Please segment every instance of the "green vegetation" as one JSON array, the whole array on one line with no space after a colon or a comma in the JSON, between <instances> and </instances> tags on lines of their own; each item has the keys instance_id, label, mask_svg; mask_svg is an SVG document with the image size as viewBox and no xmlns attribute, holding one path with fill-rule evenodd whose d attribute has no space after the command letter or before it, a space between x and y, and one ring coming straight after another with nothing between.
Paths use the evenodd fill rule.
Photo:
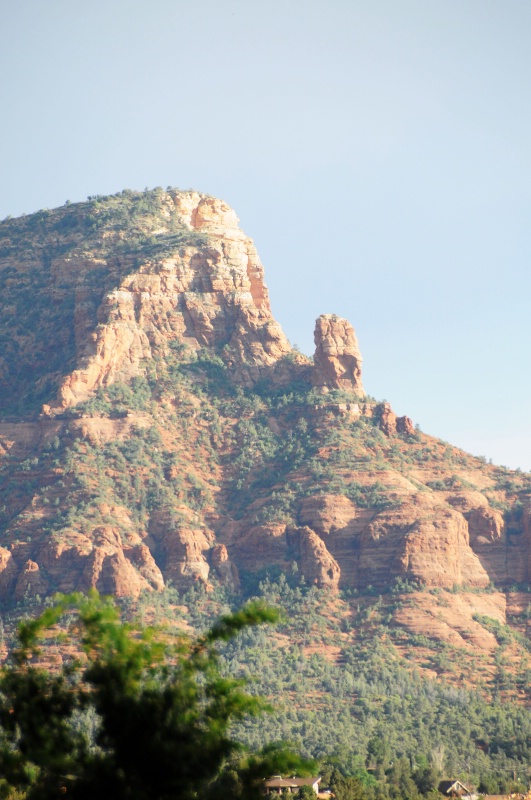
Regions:
<instances>
[{"instance_id":1,"label":"green vegetation","mask_svg":"<svg viewBox=\"0 0 531 800\"><path fill-rule=\"evenodd\" d=\"M183 531L200 533L211 544L222 530L241 531L271 523L303 525L303 500L314 495L342 495L354 504L341 503L370 536L377 513L398 506L407 492L425 492L426 510L453 494L459 511L478 490L503 514L510 543L523 532L523 510L531 489L531 476L495 467L422 433L386 436L380 428L381 403L340 391L319 392L297 373L295 352L284 357L286 384L276 385L266 378L251 388L236 384L230 365L230 344L194 349L182 343L171 308L166 319L176 338L152 337L150 357L133 380L102 387L87 401L43 423L18 450L8 437L0 461L0 533L16 564L5 570L3 587L12 587L28 558L39 562L40 593L52 591L68 571L69 558L80 574L93 542L121 539L128 552L144 541L168 583L167 564L178 562L166 591L141 597L138 610L146 620L168 624L166 632L119 627L111 605L81 605L81 623L94 646L83 665L72 662L52 676L35 668L21 651L18 666L4 673L3 762L6 781L35 797L55 796L61 785L77 797L105 773L107 758L118 759L100 705L99 667L118 666L124 702L150 699L158 716L161 697L174 698L176 673L194 664L186 689L204 712L211 700L239 699L239 680L253 680L243 705L250 709L262 694L275 705L275 714L257 721L232 712L219 721L218 731L256 751L275 740L291 739L307 757L318 758L337 800L391 800L430 795L438 777L455 776L498 791L510 789L513 775L525 783L531 758L529 610L515 612L509 626L480 615L474 619L494 636L492 657L402 629L396 624L397 613L426 599L422 585L402 577L360 590L344 588L339 598L305 585L296 548L279 544L281 566L253 568L252 557L243 558L238 595L216 583L216 569L210 570L211 592L196 587L181 595L170 584L181 562L165 543ZM103 296L134 272L152 269L151 261L186 247L208 244L204 237L177 222L167 208L172 196L159 189L144 193L126 192L3 223L0 232L0 290L5 301L5 331L0 336L0 411L5 419L35 419L42 404L54 396L61 379L74 367L74 323L94 329ZM169 632L187 622L203 638L215 615L236 610L243 598L286 608L286 620L271 635L254 628L221 646L213 661L195 660L192 642ZM245 797L245 758L228 744L211 783L200 796ZM17 616L42 611L42 599L27 587L25 598L7 589L1 638L9 646ZM43 698L32 720L23 708L16 727L9 713L17 691L35 689ZM125 787L112 779L101 796L125 797ZM450 605L448 593L431 591L432 607ZM55 727L46 739L38 732L45 715ZM356 542L343 542L348 560L356 564ZM83 298L81 318L74 318L74 296L79 290ZM143 777L135 778L135 797L144 797ZM363 417L357 418L352 404L368 403ZM140 736L136 756L141 764L140 748L155 747ZM59 638L50 637L48 645L61 651ZM131 599L122 603L127 614L135 604ZM16 261L24 243L25 262ZM529 592L526 584L510 588Z\"/></svg>"},{"instance_id":2,"label":"green vegetation","mask_svg":"<svg viewBox=\"0 0 531 800\"><path fill-rule=\"evenodd\" d=\"M339 606L316 588L306 586L294 577L263 581L254 590L254 599L284 608L286 617L272 636L262 629L249 630L223 648L219 667L227 674L253 680L250 690L271 700L276 712L255 722L251 719L235 724L234 735L248 746L261 748L268 740L289 740L304 755L321 760L329 780L335 767L337 778L363 778L360 787L354 780L352 785L366 797L414 798L433 789L438 779L450 776L473 783L495 785L498 792L514 789L513 775L527 786L531 756L531 710L496 694L487 702L484 690L464 688L479 683L481 659L448 646L430 645L449 666L460 664L467 669L467 680L458 680L455 686L423 677L414 663L400 658L395 644L404 645L404 638L388 624L391 606L380 598L356 600ZM177 607L191 625L204 630L214 608L228 609L235 600L219 587L213 595L192 590L180 598L172 589L156 599L163 618L171 619ZM530 672L508 678L531 685ZM415 649L430 644L429 640L415 642L409 637ZM146 609L155 600L145 597ZM400 597L388 603L401 603Z\"/></svg>"},{"instance_id":3,"label":"green vegetation","mask_svg":"<svg viewBox=\"0 0 531 800\"><path fill-rule=\"evenodd\" d=\"M405 634L391 627L392 610L404 603L403 594L335 601L313 587L307 587L295 572L292 577L250 582L245 589L248 596L286 609L286 619L271 636L259 630L243 632L241 639L223 647L218 665L225 675L253 680L250 692L269 697L276 712L256 725L249 721L235 725L233 736L255 749L270 740L288 739L304 754L318 758L349 780L369 768L378 786L363 790L366 797L407 797L392 783L399 780L394 767L401 760L403 773L407 762L410 780L420 787L421 764L438 765L438 777L450 775L505 791L511 787L513 770L521 782L526 782L531 738L531 714L527 708L507 699L515 691L530 690L531 672L523 663L515 673L501 651L489 701L485 701L489 688L483 676L484 659L423 637ZM209 628L213 614L226 613L241 601L219 586L212 594L195 588L180 597L174 589L145 596L138 611L166 622L189 622L199 633ZM423 678L416 666L419 648L425 651L430 665L451 679L454 672L457 686ZM520 637L495 621L482 617L480 621L495 632L503 650ZM406 651L406 660L400 656L395 645ZM479 687L475 691L464 688L467 684ZM400 586L401 593L413 588Z\"/></svg>"},{"instance_id":4,"label":"green vegetation","mask_svg":"<svg viewBox=\"0 0 531 800\"><path fill-rule=\"evenodd\" d=\"M114 602L93 595L89 598L64 597L38 619L20 625L20 647L14 654L13 663L3 669L1 680L0 717L0 771L3 796L41 800L58 796L139 800L163 800L225 797L226 793L243 798L259 796L258 779L275 772L311 768L285 748L268 746L259 751L244 750L230 735L230 724L268 709L263 699L244 691L245 681L220 675L217 646L251 626L278 620L278 613L257 602L223 618L195 640L183 635L171 638L161 630L121 623ZM31 663L39 654L38 639L68 611L73 600L77 610L69 629L84 656L53 674Z\"/></svg>"},{"instance_id":5,"label":"green vegetation","mask_svg":"<svg viewBox=\"0 0 531 800\"><path fill-rule=\"evenodd\" d=\"M285 740L305 757L318 760L323 779L340 800L416 800L433 795L439 780L449 775L496 792L520 791L527 784L531 754L531 711L515 703L486 698L477 691L433 681L397 657L392 631L385 621L389 607L378 597L368 604L333 605L318 589L306 586L295 577L262 581L245 612L229 612L239 600L220 587L207 594L195 588L180 597L174 589L144 597L137 611L165 621L165 625L120 625L113 602L93 599L79 603L79 616L69 614L68 653L72 653L72 631L86 653L79 662L67 657L64 668L52 675L33 663L37 635L49 627L67 607L67 599L47 611L40 620L23 625L20 648L2 678L0 761L4 796L36 798L53 797L65 786L69 796L143 797L245 797L253 795L253 779L269 774L292 774L300 762L268 742ZM284 619L272 632L248 624L271 618L270 603L285 609ZM65 647L65 636L52 628L47 634L47 646ZM255 720L253 714L264 707L264 696L274 711ZM186 622L196 630L195 636L182 636L178 627ZM225 621L212 627L212 617L222 612ZM345 627L345 610L350 607L351 624ZM183 773L183 752L189 768Z\"/></svg>"}]
</instances>

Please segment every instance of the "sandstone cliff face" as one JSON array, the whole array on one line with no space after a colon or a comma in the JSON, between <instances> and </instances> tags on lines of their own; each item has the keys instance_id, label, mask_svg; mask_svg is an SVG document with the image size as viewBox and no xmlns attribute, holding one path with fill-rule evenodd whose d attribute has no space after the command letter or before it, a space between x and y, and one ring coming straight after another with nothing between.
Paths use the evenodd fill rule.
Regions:
<instances>
[{"instance_id":1,"label":"sandstone cliff face","mask_svg":"<svg viewBox=\"0 0 531 800\"><path fill-rule=\"evenodd\" d=\"M340 569L340 585L344 588L352 588L363 591L369 587L384 590L397 578L429 587L450 588L457 586L483 587L488 585L489 577L470 545L468 527L464 517L430 495L413 494L398 507L377 513L358 510L346 497L327 495L306 499L302 504L300 517L307 527L321 537Z\"/></svg>"},{"instance_id":2,"label":"sandstone cliff face","mask_svg":"<svg viewBox=\"0 0 531 800\"><path fill-rule=\"evenodd\" d=\"M336 561L327 549L325 544L313 530L306 526L293 531L292 536L298 538L298 547L300 555L300 567L302 574L308 583L333 591L337 591L340 577L340 567Z\"/></svg>"},{"instance_id":3,"label":"sandstone cliff face","mask_svg":"<svg viewBox=\"0 0 531 800\"><path fill-rule=\"evenodd\" d=\"M84 591L95 588L102 593L118 596L138 596L142 591L154 588L160 590L164 584L161 574L147 548L142 552L124 549L112 529L94 531L94 544L89 539L71 548L60 543L51 543L36 552L37 561L30 559L25 560L21 551L10 552L2 549L2 560L0 578L0 599L8 603L13 599L19 602L39 595L43 597L49 593L58 590L63 592Z\"/></svg>"},{"instance_id":4,"label":"sandstone cliff face","mask_svg":"<svg viewBox=\"0 0 531 800\"><path fill-rule=\"evenodd\" d=\"M212 566L219 579L225 584L229 586L232 590L237 591L240 587L239 573L236 567L231 561L225 544L217 544L212 549Z\"/></svg>"},{"instance_id":5,"label":"sandstone cliff face","mask_svg":"<svg viewBox=\"0 0 531 800\"><path fill-rule=\"evenodd\" d=\"M392 436L397 433L408 435L414 435L415 429L412 420L406 416L398 417L393 411L389 403L383 403L377 408L380 412L380 427L387 436Z\"/></svg>"},{"instance_id":6,"label":"sandstone cliff face","mask_svg":"<svg viewBox=\"0 0 531 800\"><path fill-rule=\"evenodd\" d=\"M500 592L485 594L464 593L460 594L449 593L436 597L424 594L417 594L413 603L411 595L409 603L404 605L394 613L394 623L415 634L459 648L466 653L469 659L479 654L492 655L498 648L497 638L474 617L481 615L505 624L507 620L505 595Z\"/></svg>"},{"instance_id":7,"label":"sandstone cliff face","mask_svg":"<svg viewBox=\"0 0 531 800\"><path fill-rule=\"evenodd\" d=\"M10 334L0 355L0 409L10 408L0 423L0 599L4 604L57 591L96 589L125 597L160 590L170 582L180 590L220 581L236 589L270 569L293 574L294 562L307 583L333 593L340 589L384 593L393 587L418 585L437 590L528 584L531 579L531 484L526 477L508 473L416 431L409 417L397 417L390 405L364 398L359 347L351 323L334 315L322 315L315 324L315 363L293 351L271 313L261 262L251 240L240 230L235 214L225 203L195 192L162 191L107 199L6 225L7 246L0 250L0 303ZM472 605L456 601L439 631L473 631L487 650L492 642L470 623ZM425 631L432 615L425 607L416 615L404 612L396 624ZM25 408L23 420L12 409ZM502 488L510 478L515 490Z\"/></svg>"},{"instance_id":8,"label":"sandstone cliff face","mask_svg":"<svg viewBox=\"0 0 531 800\"><path fill-rule=\"evenodd\" d=\"M82 278L94 265L86 258L69 257L53 263L57 281L65 271L76 271L80 277L75 296L76 368L64 378L59 388L57 401L50 406L54 410L67 408L87 399L95 389L139 374L155 350L162 351L169 345L182 344L194 349L202 347L224 347L224 357L235 379L249 386L269 374L271 370L292 348L271 313L268 292L263 279L263 268L253 243L240 229L235 213L222 201L193 192L167 193L161 202L167 223L153 232L153 238L167 235L171 225L203 235L200 243L177 246L171 254L158 258L124 259L120 267L121 279L118 287L109 292L98 302Z\"/></svg>"}]
</instances>

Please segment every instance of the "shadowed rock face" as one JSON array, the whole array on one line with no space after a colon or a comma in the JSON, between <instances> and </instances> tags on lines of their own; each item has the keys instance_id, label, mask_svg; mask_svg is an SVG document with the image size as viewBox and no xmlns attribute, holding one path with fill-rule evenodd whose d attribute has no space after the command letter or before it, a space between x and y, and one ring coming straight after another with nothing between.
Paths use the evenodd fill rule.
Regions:
<instances>
[{"instance_id":1,"label":"shadowed rock face","mask_svg":"<svg viewBox=\"0 0 531 800\"><path fill-rule=\"evenodd\" d=\"M219 580L237 589L245 575L272 567L288 573L295 565L307 583L328 589L387 590L397 579L433 588L483 588L491 581L501 586L530 582L531 518L521 476L519 514L505 516L498 508L510 508L517 496L499 489L499 470L416 431L409 417L397 417L389 404L364 399L359 346L350 322L334 315L321 315L316 322L314 362L293 350L271 312L261 262L252 241L240 229L234 212L223 202L197 192L160 191L125 199L113 198L0 224L0 308L9 333L0 352L0 408L12 408L0 425L0 600L7 602L58 591L97 589L120 596L138 596L143 590L160 591L169 581L180 588ZM133 384L139 375L150 385L149 401L138 407L81 405L100 389ZM17 419L10 398L23 401L34 373L33 412ZM31 307L34 288L44 300ZM64 358L50 356L55 341Z\"/></svg>"},{"instance_id":2,"label":"shadowed rock face","mask_svg":"<svg viewBox=\"0 0 531 800\"><path fill-rule=\"evenodd\" d=\"M312 374L312 382L314 386L324 389L340 389L350 391L359 395L365 395L362 383L361 374L362 359L354 329L348 321L334 315L321 315L316 322L314 338L316 348L314 358L314 368Z\"/></svg>"}]
</instances>

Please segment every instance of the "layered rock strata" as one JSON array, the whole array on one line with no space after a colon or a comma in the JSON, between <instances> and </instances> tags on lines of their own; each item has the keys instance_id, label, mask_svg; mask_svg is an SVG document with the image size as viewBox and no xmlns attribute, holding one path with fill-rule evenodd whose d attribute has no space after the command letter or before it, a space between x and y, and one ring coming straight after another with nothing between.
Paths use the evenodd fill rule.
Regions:
<instances>
[{"instance_id":1,"label":"layered rock strata","mask_svg":"<svg viewBox=\"0 0 531 800\"><path fill-rule=\"evenodd\" d=\"M121 257L118 272L121 277L117 286L100 298L85 278L101 260L73 255L53 261L55 281L60 282L64 273L77 274L74 317L77 367L62 380L56 401L48 404L46 411L56 412L86 400L97 388L138 375L155 351L163 352L166 347L181 344L196 350L202 347L224 348L224 357L236 381L250 386L267 375L292 348L271 313L268 291L263 279L263 268L253 243L240 229L234 211L222 201L193 192L170 192L164 198L164 211L168 223L153 232L153 238L168 236L176 226L197 236L163 257ZM102 266L113 269L107 258ZM300 357L301 364L307 364L307 359Z\"/></svg>"},{"instance_id":2,"label":"layered rock strata","mask_svg":"<svg viewBox=\"0 0 531 800\"><path fill-rule=\"evenodd\" d=\"M22 409L34 373L34 399L47 399L43 413L0 421L0 599L7 603L57 591L96 589L124 597L161 589L170 582L181 589L218 580L236 589L248 575L271 569L289 572L296 567L307 583L326 589L385 590L397 583L440 589L528 583L531 577L531 512L527 505L511 518L514 496L501 491L495 470L416 431L409 417L397 417L389 404L366 399L361 375L362 359L354 330L347 320L327 313L316 320L314 362L293 350L271 313L261 262L252 241L239 229L235 213L223 202L196 192L161 191L137 199L134 236L124 223L120 202L101 203L53 212L47 224L44 217L7 226L22 231L18 246L12 236L0 252L3 318L18 329L5 338L0 360L0 400L13 395ZM79 404L116 383L135 384L134 376L150 377L150 401L133 409L104 404L95 410ZM127 441L137 444L135 464L124 457ZM45 372L51 349L65 354ZM73 461L84 456L89 467L77 473ZM216 369L226 383L208 386ZM31 251L20 243L37 230ZM82 510L69 521L70 502ZM35 286L47 302L36 303ZM135 473L129 484L120 471Z\"/></svg>"}]
</instances>

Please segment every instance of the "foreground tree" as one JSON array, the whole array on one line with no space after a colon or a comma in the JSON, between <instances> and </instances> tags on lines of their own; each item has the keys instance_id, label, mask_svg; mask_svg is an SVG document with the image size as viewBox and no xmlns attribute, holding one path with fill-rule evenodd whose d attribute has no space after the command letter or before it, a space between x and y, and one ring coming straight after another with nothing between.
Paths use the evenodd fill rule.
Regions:
<instances>
[{"instance_id":1,"label":"foreground tree","mask_svg":"<svg viewBox=\"0 0 531 800\"><path fill-rule=\"evenodd\" d=\"M270 747L259 753L248 753L230 737L230 722L268 709L265 701L244 691L244 682L220 675L216 644L230 639L246 626L277 621L277 611L255 602L222 619L205 634L195 639L182 635L176 639L161 630L122 623L115 603L94 593L87 598L78 595L61 598L37 620L22 623L19 633L20 646L1 675L0 724L3 732L0 747L0 770L4 783L4 794L23 792L29 800L63 797L85 800L165 800L226 797L229 785L231 794L244 798L255 796L259 779L270 774L305 770L312 767L282 747ZM72 607L76 610L68 632L77 639L82 657L54 674L31 663L39 656L39 639Z\"/></svg>"}]
</instances>

